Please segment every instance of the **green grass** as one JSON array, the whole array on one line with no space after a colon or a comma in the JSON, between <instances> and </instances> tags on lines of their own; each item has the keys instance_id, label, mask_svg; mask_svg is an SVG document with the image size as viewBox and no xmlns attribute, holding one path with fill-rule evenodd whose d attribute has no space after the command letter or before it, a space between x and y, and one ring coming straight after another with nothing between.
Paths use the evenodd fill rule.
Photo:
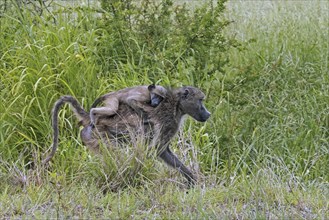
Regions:
<instances>
[{"instance_id":1,"label":"green grass","mask_svg":"<svg viewBox=\"0 0 329 220\"><path fill-rule=\"evenodd\" d=\"M57 24L53 24L51 19L45 21L24 12L19 16L17 9L13 8L0 19L0 184L0 218L130 218L233 219L329 219L329 213L329 48L328 37L329 21L329 3L325 1L229 1L225 17L233 21L224 31L227 38L235 37L240 43L225 53L230 62L212 75L203 74L212 68L205 65L198 76L194 68L197 58L184 59L173 72L167 71L174 65L169 61L161 62L162 57L175 50L162 46L159 53L153 60L146 48L142 47L136 39L136 45L131 44L142 56L130 57L127 62L111 63L104 54L113 52L105 49L108 34L90 10L58 7L56 12ZM60 139L59 148L50 167L46 170L38 165L51 143L51 108L58 97L65 94L74 95L87 110L94 99L103 93L128 86L151 83L157 81L164 85L179 86L184 83L199 86L207 93L206 105L212 113L211 119L203 125L188 118L178 137L173 142L174 152L198 175L199 183L194 189L186 190L182 177L161 162L145 155L143 142L135 142L125 149L103 150L103 156L92 155L82 144L78 134L79 129L70 109L66 107L60 111Z\"/></svg>"}]
</instances>

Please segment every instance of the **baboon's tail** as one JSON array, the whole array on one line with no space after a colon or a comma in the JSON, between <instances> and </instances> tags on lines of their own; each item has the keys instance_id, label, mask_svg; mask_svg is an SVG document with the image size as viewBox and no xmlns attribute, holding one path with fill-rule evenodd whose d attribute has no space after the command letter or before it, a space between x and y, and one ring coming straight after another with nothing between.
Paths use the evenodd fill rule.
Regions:
<instances>
[{"instance_id":1,"label":"baboon's tail","mask_svg":"<svg viewBox=\"0 0 329 220\"><path fill-rule=\"evenodd\" d=\"M45 160L43 160L42 165L46 164L51 160L55 153L57 149L58 145L58 137L59 133L58 124L58 115L60 108L63 104L68 103L71 105L72 109L82 125L86 125L86 124L90 123L90 119L89 114L85 111L74 97L70 96L63 96L58 100L57 100L53 108L52 113L52 118L53 136L53 140L51 152Z\"/></svg>"}]
</instances>

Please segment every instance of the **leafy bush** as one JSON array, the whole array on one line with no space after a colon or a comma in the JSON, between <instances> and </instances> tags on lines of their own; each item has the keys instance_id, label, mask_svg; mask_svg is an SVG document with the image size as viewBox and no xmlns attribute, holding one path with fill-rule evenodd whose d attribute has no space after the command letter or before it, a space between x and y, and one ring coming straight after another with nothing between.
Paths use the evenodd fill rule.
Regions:
<instances>
[{"instance_id":1,"label":"leafy bush","mask_svg":"<svg viewBox=\"0 0 329 220\"><path fill-rule=\"evenodd\" d=\"M223 69L228 60L225 54L232 44L223 34L223 29L230 23L223 18L224 4L225 1L218 1L215 5L212 1L197 8L193 11L185 5L174 5L172 0L154 1L144 0L137 3L131 0L116 0L112 1L102 1L102 7L104 11L102 18L102 28L104 31L97 46L101 58L100 63L106 64L103 68L103 72L108 73L110 77L115 77L112 73L116 73L119 69L131 66L137 74L145 74L151 80L156 82L164 79L164 83L172 86L186 84L200 86L216 77Z\"/></svg>"},{"instance_id":2,"label":"leafy bush","mask_svg":"<svg viewBox=\"0 0 329 220\"><path fill-rule=\"evenodd\" d=\"M108 91L134 85L155 82L174 87L184 84L206 87L223 69L228 60L224 54L232 44L223 35L223 28L229 24L223 17L224 1L220 1L199 7L193 11L185 5L174 5L172 1L165 0L156 2L146 0L135 4L134 1L102 1L102 9L95 10L87 7L53 7L51 13L48 9L41 17L32 12L33 8L24 9L17 6L10 9L13 16L6 14L1 19L1 41L0 50L2 66L1 82L3 102L1 104L1 147L2 151L1 158L14 161L21 157L23 166L37 163L50 144L51 131L50 116L52 105L60 95L69 94L77 97L87 109L95 97ZM60 113L61 138L60 149L57 155L71 165L66 173L74 172L74 167L80 167L74 162L74 157L85 154L84 149L76 151L71 147L77 144L64 138L69 134L75 137L78 132L70 110L63 108ZM61 162L55 166L64 166Z\"/></svg>"}]
</instances>

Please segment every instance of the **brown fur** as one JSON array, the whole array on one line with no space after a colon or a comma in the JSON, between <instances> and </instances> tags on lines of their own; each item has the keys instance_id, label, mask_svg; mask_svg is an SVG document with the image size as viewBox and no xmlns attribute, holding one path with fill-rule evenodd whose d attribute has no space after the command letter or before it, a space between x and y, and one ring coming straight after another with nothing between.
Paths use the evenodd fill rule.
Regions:
<instances>
[{"instance_id":1,"label":"brown fur","mask_svg":"<svg viewBox=\"0 0 329 220\"><path fill-rule=\"evenodd\" d=\"M81 131L81 137L84 144L94 151L98 151L100 141L106 144L108 140L116 140L122 136L124 136L130 132L139 132L146 135L150 140L150 145L157 148L159 157L165 161L169 165L173 167L182 173L188 181L190 186L194 184L196 179L192 173L171 151L169 147L169 143L178 131L184 115L188 114L198 121L204 122L210 117L210 113L207 111L202 102L205 96L203 92L194 87L187 86L167 91L166 97L157 107L145 106L144 110L147 116L148 120L144 121L142 117L132 108L124 103L120 104L117 114L109 116L101 115L98 120L98 124L94 127L89 124L90 120L89 114L85 112L72 96L70 99L62 97L57 103L67 102L71 104L77 117L81 120L81 124L85 127ZM54 140L52 152L43 163L47 163L53 156L56 150L58 143L58 126L53 124L54 132ZM61 105L55 104L53 118L56 118L52 123L57 123L57 117L58 110Z\"/></svg>"},{"instance_id":2,"label":"brown fur","mask_svg":"<svg viewBox=\"0 0 329 220\"><path fill-rule=\"evenodd\" d=\"M209 118L210 114L204 106L202 102L205 97L204 93L196 88L188 86L172 90L168 90L166 98L155 108L147 108L146 110L148 117L148 123L143 125L143 133L148 134L152 134L151 140L152 139L151 145L157 148L159 157L165 161L169 165L180 171L188 180L189 185L192 185L196 180L196 179L189 169L183 165L179 159L172 153L169 147L169 143L178 131L184 115L188 114L198 121L204 122ZM137 131L143 122L141 118L136 115L133 111L126 106L122 105L118 112L118 114L109 118L104 117L100 119L96 128L97 132L92 132L91 127L85 127L81 132L81 136L84 143L94 149L97 149L99 140L101 135L114 138L118 135L127 134L131 128Z\"/></svg>"}]
</instances>

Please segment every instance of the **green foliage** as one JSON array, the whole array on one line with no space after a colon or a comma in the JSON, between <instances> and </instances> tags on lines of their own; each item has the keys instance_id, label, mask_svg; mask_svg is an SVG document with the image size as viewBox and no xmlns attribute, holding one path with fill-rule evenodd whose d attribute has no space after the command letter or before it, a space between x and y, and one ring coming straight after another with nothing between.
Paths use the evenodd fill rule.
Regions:
<instances>
[{"instance_id":1,"label":"green foliage","mask_svg":"<svg viewBox=\"0 0 329 220\"><path fill-rule=\"evenodd\" d=\"M104 72L108 72L110 77L115 77L110 74L117 72L118 67L123 68L128 65L133 67L136 72L142 74L147 74L148 78L154 82L161 81L172 86L184 84L189 84L200 86L216 77L216 74L220 73L228 60L225 55L229 47L233 45L231 41L223 36L223 29L230 23L223 17L224 5L224 1L219 1L215 4L211 2L212 8L207 3L193 11L185 5L174 5L172 0L154 1L144 0L137 3L131 0L124 1L118 0L114 1L102 1L102 7L105 11L102 18L102 27L104 31L97 47L100 52L100 61L104 64Z\"/></svg>"},{"instance_id":2,"label":"green foliage","mask_svg":"<svg viewBox=\"0 0 329 220\"><path fill-rule=\"evenodd\" d=\"M328 5L322 1L296 1L276 2L226 1L182 4L168 0L155 1L103 0L99 9L95 5L74 7L53 4L50 11L44 10L42 17L28 9L12 6L6 11L0 10L0 183L0 218L100 218L128 218L132 216L142 218L170 216L181 218L321 218L328 219L329 145L328 141L329 131L328 19ZM207 93L205 104L212 114L208 122L201 124L188 118L178 136L172 143L174 152L200 177L198 186L186 194L181 176L147 154L142 139L119 149L103 149L102 156L94 155L82 145L76 121L68 107L63 107L59 114L60 138L59 148L48 169L38 166L51 143L51 108L59 96L66 94L75 96L86 109L101 94L134 85L148 84L152 82L174 87L185 84L199 87Z\"/></svg>"},{"instance_id":3,"label":"green foliage","mask_svg":"<svg viewBox=\"0 0 329 220\"><path fill-rule=\"evenodd\" d=\"M251 8L253 16L235 14L235 24L230 31L246 42L244 50L232 49L229 54L231 65L226 69L227 73L221 78L222 91L212 90L210 96L220 96L218 106L223 109L215 112L225 125L219 127L217 123L211 128L212 134L218 134L214 138L222 152L224 166L228 167L232 166L229 176L236 175L236 171L251 172L265 166L271 166L279 172L297 173L305 179L310 180L319 178L328 181L329 156L328 151L328 102L324 101L329 98L328 59L328 42L324 40L328 34L323 31L326 26L327 17L323 13L321 17L314 16L321 5L287 3L287 7L280 7L280 3L275 5L263 4L262 14L256 6ZM302 18L298 15L297 11L310 6L313 12ZM247 3L242 3L239 9L232 7L239 12L247 7ZM273 16L280 17L280 23L273 22ZM232 163L226 164L228 157L232 159ZM303 31L306 25L310 31ZM321 42L316 45L310 42ZM234 28L239 29L236 33Z\"/></svg>"},{"instance_id":4,"label":"green foliage","mask_svg":"<svg viewBox=\"0 0 329 220\"><path fill-rule=\"evenodd\" d=\"M92 61L91 56L94 52L84 45L93 44L95 36L95 32L84 33L84 21L89 19L86 17L81 18L81 23L71 24L57 19L60 25L58 26L39 17L34 17L26 11L21 13L25 20L18 20L14 17L8 15L1 20L1 43L0 47L1 61L1 95L3 101L0 103L2 121L1 126L3 137L3 151L5 158L10 154L16 154L24 148L32 149L36 147L44 151L44 146L49 144L48 140L50 128L50 111L55 100L62 94L71 94L75 96L88 96L85 94L90 94L89 90L98 84L95 74L91 74L95 71L95 66ZM68 14L74 11L67 11ZM13 151L16 147L18 151ZM73 89L72 86L78 86Z\"/></svg>"}]
</instances>

